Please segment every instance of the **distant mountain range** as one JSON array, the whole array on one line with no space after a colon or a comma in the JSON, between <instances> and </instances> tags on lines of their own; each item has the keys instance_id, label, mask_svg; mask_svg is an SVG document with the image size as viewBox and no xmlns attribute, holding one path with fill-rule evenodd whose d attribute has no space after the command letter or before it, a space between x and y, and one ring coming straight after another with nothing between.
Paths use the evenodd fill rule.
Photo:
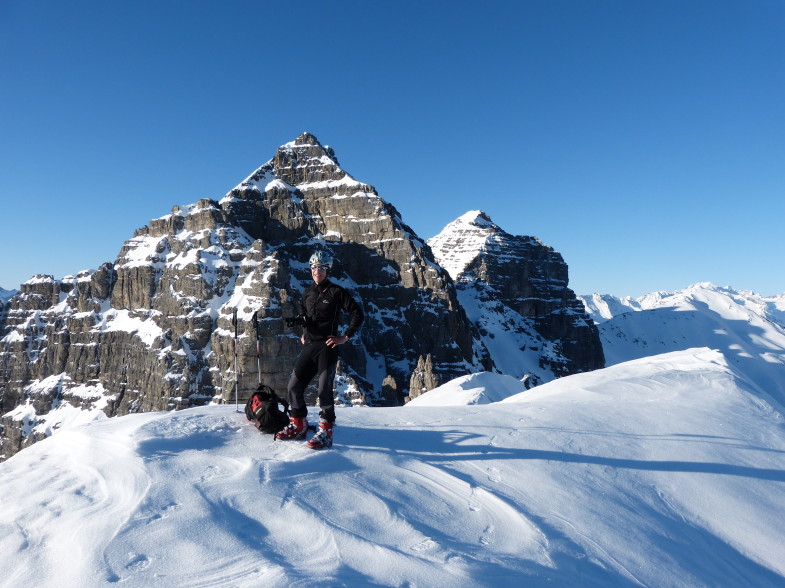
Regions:
<instances>
[{"instance_id":1,"label":"distant mountain range","mask_svg":"<svg viewBox=\"0 0 785 588\"><path fill-rule=\"evenodd\" d=\"M763 297L752 292L717 286L709 283L698 283L682 290L671 292L657 292L635 299L595 294L581 297L588 313L597 322L606 360L608 366L636 359L693 348L706 347L720 351L732 365L736 366L765 397L778 405L783 413L785 405L785 296Z\"/></svg>"}]
</instances>

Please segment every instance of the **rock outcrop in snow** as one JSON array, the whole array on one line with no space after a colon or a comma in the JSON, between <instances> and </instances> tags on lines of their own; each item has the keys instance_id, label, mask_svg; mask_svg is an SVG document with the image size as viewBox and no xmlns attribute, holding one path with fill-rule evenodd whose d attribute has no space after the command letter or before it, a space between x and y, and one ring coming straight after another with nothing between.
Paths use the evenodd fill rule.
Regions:
<instances>
[{"instance_id":1,"label":"rock outcrop in snow","mask_svg":"<svg viewBox=\"0 0 785 588\"><path fill-rule=\"evenodd\" d=\"M573 291L568 288L568 268L561 255L534 237L511 235L498 226L482 211L470 211L450 224L438 235L428 241L438 262L450 273L456 284L459 300L472 321L476 324L497 368L503 373L517 377L529 377L541 382L562 376L601 368L604 364L603 353L596 328Z\"/></svg>"}]
</instances>

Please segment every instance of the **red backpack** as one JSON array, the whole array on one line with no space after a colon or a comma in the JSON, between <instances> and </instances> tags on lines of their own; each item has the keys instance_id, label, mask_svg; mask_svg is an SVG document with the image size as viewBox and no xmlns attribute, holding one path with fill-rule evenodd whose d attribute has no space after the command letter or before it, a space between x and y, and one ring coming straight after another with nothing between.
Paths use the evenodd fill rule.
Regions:
<instances>
[{"instance_id":1,"label":"red backpack","mask_svg":"<svg viewBox=\"0 0 785 588\"><path fill-rule=\"evenodd\" d=\"M283 429L289 422L289 405L287 401L281 398L267 385L260 384L258 388L251 396L248 400L245 406L245 411L247 419L253 423L262 433L275 433Z\"/></svg>"}]
</instances>

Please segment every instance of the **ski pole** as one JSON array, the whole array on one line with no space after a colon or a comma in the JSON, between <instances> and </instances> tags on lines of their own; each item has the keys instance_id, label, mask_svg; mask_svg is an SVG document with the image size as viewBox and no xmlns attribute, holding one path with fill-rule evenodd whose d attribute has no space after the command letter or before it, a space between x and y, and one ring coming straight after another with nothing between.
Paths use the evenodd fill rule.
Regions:
<instances>
[{"instance_id":1,"label":"ski pole","mask_svg":"<svg viewBox=\"0 0 785 588\"><path fill-rule=\"evenodd\" d=\"M238 347L237 343L238 333L237 308L233 310L232 322L234 329L234 375L235 383L234 381L236 407L236 411L239 412L238 391L238 373L237 369L238 357Z\"/></svg>"},{"instance_id":2,"label":"ski pole","mask_svg":"<svg viewBox=\"0 0 785 588\"><path fill-rule=\"evenodd\" d=\"M261 385L260 350L260 338L261 340L260 326L257 315L258 311L255 311L252 319L256 334L256 358L257 366L258 384Z\"/></svg>"}]
</instances>

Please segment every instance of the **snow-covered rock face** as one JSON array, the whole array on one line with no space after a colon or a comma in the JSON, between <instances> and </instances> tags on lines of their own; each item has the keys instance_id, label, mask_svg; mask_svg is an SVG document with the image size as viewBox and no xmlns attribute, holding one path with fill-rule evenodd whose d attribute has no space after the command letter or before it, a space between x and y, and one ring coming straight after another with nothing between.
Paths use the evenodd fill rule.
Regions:
<instances>
[{"instance_id":1,"label":"snow-covered rock face","mask_svg":"<svg viewBox=\"0 0 785 588\"><path fill-rule=\"evenodd\" d=\"M497 368L506 374L520 378L528 376L539 382L548 381L556 377L600 368L605 364L597 332L580 302L568 287L568 268L561 255L533 237L511 235L499 227L483 211L470 211L449 224L441 233L427 241L438 262L449 272L456 284L460 302L472 322L477 326Z\"/></svg>"},{"instance_id":2,"label":"snow-covered rock face","mask_svg":"<svg viewBox=\"0 0 785 588\"><path fill-rule=\"evenodd\" d=\"M206 198L153 220L126 241L114 263L59 280L43 275L26 282L0 313L0 393L3 399L1 454L10 455L26 444L50 433L67 405L117 415L133 412L179 408L215 401L234 402L235 388L233 311L237 310L237 381L241 402L260 379L283 393L300 346L299 334L285 327L282 317L295 315L302 288L311 281L307 261L315 247L327 250L337 259L329 278L351 290L361 301L367 317L359 336L342 348L344 403L393 404L404 394L419 360L430 353L436 382L493 366L457 299L454 286L425 245L402 220L395 208L380 198L372 186L357 181L341 168L333 151L307 133L279 148L274 157L218 201ZM259 359L256 355L256 335L251 320L256 311L260 326ZM20 405L26 409L8 413Z\"/></svg>"},{"instance_id":3,"label":"snow-covered rock face","mask_svg":"<svg viewBox=\"0 0 785 588\"><path fill-rule=\"evenodd\" d=\"M474 210L466 213L448 225L437 235L428 240L428 244L433 251L441 266L450 274L454 281L470 280L472 274L463 275L476 258L493 245L497 236L503 235L503 231L482 211Z\"/></svg>"}]
</instances>

